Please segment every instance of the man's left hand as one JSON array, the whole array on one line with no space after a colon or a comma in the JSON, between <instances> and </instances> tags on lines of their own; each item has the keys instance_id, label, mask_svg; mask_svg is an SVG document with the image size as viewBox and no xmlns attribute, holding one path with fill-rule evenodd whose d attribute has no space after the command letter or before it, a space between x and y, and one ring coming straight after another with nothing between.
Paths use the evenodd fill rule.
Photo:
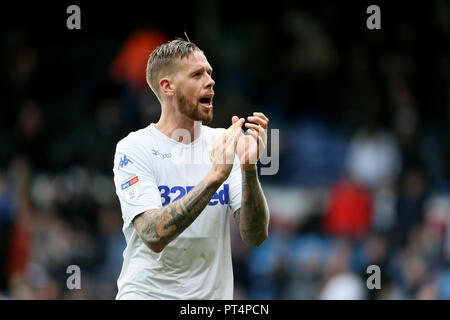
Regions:
<instances>
[{"instance_id":1,"label":"man's left hand","mask_svg":"<svg viewBox=\"0 0 450 320\"><path fill-rule=\"evenodd\" d=\"M245 168L250 167L255 168L257 162L264 151L266 147L267 143L267 130L269 119L262 113L258 112L254 112L252 116L247 117L248 121L253 123L245 123L245 127L248 129L246 133L241 132L237 145L236 152L239 158L242 167Z\"/></svg>"}]
</instances>

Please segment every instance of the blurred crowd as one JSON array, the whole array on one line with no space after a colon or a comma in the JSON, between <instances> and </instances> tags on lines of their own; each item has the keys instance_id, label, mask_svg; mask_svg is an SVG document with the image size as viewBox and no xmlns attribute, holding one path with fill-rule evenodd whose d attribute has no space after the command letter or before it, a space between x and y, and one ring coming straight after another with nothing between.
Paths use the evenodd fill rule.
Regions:
<instances>
[{"instance_id":1,"label":"blurred crowd","mask_svg":"<svg viewBox=\"0 0 450 320\"><path fill-rule=\"evenodd\" d=\"M279 129L278 173L260 178L271 212L269 238L258 248L246 247L235 225L231 224L236 299L450 299L450 2L435 0L424 6L381 6L382 30L368 30L365 26L366 13L363 4L343 9L332 1L298 5L283 2L274 8L234 11L232 2L197 0L192 6L190 20L171 24L170 29L159 16L139 7L121 13L138 18L123 19L119 32L91 24L92 31L75 36L65 29L57 40L28 25L15 25L1 31L1 62L4 71L1 78L0 155L0 299L114 299L125 246L120 208L112 180L113 157L116 143L129 133L159 119L160 105L144 81L147 56L159 44L177 36L182 37L187 24L189 38L204 50L214 70L216 96L213 127L228 127L232 115L245 116L254 111L262 111L270 118L270 129ZM81 271L81 290L68 290L69 265L78 265ZM379 266L381 273L380 289L367 289L368 269L371 265Z\"/></svg>"}]
</instances>

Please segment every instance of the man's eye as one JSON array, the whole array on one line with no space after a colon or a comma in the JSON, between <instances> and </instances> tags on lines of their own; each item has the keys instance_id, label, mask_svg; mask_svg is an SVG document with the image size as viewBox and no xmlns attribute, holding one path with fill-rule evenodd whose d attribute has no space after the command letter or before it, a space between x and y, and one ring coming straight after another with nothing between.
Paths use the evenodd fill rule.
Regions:
<instances>
[{"instance_id":1,"label":"man's eye","mask_svg":"<svg viewBox=\"0 0 450 320\"><path fill-rule=\"evenodd\" d=\"M196 73L195 72L194 77L198 77L201 76L201 73Z\"/></svg>"}]
</instances>

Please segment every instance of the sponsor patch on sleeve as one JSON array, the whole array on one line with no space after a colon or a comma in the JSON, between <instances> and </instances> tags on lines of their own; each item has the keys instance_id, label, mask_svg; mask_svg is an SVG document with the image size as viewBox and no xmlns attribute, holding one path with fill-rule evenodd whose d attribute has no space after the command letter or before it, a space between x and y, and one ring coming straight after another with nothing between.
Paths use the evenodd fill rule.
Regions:
<instances>
[{"instance_id":1,"label":"sponsor patch on sleeve","mask_svg":"<svg viewBox=\"0 0 450 320\"><path fill-rule=\"evenodd\" d=\"M129 178L121 184L121 187L123 195L124 200L130 203L134 202L138 197L139 195L139 179L136 175Z\"/></svg>"}]
</instances>

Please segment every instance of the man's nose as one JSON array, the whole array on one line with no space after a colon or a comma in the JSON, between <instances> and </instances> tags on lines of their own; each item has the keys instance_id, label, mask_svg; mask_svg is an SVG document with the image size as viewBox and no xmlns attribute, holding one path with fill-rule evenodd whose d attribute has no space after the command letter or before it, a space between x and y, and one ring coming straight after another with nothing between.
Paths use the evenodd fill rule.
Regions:
<instances>
[{"instance_id":1,"label":"man's nose","mask_svg":"<svg viewBox=\"0 0 450 320\"><path fill-rule=\"evenodd\" d=\"M210 75L208 75L208 79L206 83L206 87L208 88L212 88L215 84L215 82Z\"/></svg>"}]
</instances>

